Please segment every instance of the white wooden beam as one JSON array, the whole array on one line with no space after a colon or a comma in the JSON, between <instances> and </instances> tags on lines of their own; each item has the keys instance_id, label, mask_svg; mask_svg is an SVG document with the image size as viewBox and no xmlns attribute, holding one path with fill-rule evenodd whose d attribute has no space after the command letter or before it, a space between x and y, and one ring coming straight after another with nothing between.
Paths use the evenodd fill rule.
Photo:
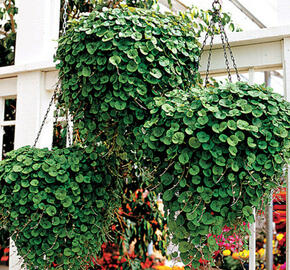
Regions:
<instances>
[{"instance_id":1,"label":"white wooden beam","mask_svg":"<svg viewBox=\"0 0 290 270\"><path fill-rule=\"evenodd\" d=\"M231 44L231 46L236 46L265 43L276 41L281 41L285 38L290 37L290 25L284 25L286 26L271 27L263 29L259 29L255 30L239 32L227 32L228 37ZM215 39L213 47L215 48L219 47L220 49L222 46L221 39L217 36Z\"/></svg>"},{"instance_id":2,"label":"white wooden beam","mask_svg":"<svg viewBox=\"0 0 290 270\"><path fill-rule=\"evenodd\" d=\"M288 165L288 173L286 181L287 181L286 196L286 269L290 269L290 208L290 168ZM284 75L284 83L285 97L289 102L290 100L290 38L285 38L284 42L283 43L283 51L284 59L283 63Z\"/></svg>"},{"instance_id":3,"label":"white wooden beam","mask_svg":"<svg viewBox=\"0 0 290 270\"><path fill-rule=\"evenodd\" d=\"M256 211L254 207L253 212L253 214L255 218L255 222L252 224L250 224L250 230L251 234L249 238L249 270L255 270L256 268L256 254L255 256L256 250ZM255 79L255 71L252 67L248 72L249 72L249 83L252 84L254 83Z\"/></svg>"},{"instance_id":4,"label":"white wooden beam","mask_svg":"<svg viewBox=\"0 0 290 270\"><path fill-rule=\"evenodd\" d=\"M183 3L182 2L182 1L177 0L173 0L171 1L172 5L171 10L175 12L181 11L185 11L189 8ZM159 0L159 3L165 6L165 7L170 8L168 2L168 0Z\"/></svg>"},{"instance_id":5,"label":"white wooden beam","mask_svg":"<svg viewBox=\"0 0 290 270\"><path fill-rule=\"evenodd\" d=\"M261 28L266 28L266 25L261 22L253 13L240 3L240 1L236 0L228 0L233 4L243 13L251 20L257 25Z\"/></svg>"},{"instance_id":6,"label":"white wooden beam","mask_svg":"<svg viewBox=\"0 0 290 270\"><path fill-rule=\"evenodd\" d=\"M247 72L251 68L255 68L255 70L267 70L268 68L272 69L281 69L283 61L282 46L281 41L277 41L273 42L267 42L259 44L241 45L232 46L233 55L234 55L239 71L243 72ZM225 74L225 68L224 53L222 48L215 48L212 52L211 62L211 66L210 70L212 75ZM200 72L203 73L206 71L206 68L208 56L208 52L209 51L205 50L201 58L201 63ZM232 64L230 60L230 65L232 68Z\"/></svg>"},{"instance_id":7,"label":"white wooden beam","mask_svg":"<svg viewBox=\"0 0 290 270\"><path fill-rule=\"evenodd\" d=\"M41 71L44 68L51 68L55 70L53 62L53 56L57 45L57 41L59 33L60 7L60 0L32 0L26 1L20 0L16 0L16 6L18 7L16 47L15 60L16 66L5 67L0 69L0 77L3 78L17 75L17 102L16 111L15 148L27 145L32 145L40 126L41 121L49 102L50 97L52 93L45 90L45 74ZM22 261L17 254L17 250L13 241L10 241L10 270L20 270ZM42 147L46 146L50 147L52 143L52 123L50 122L45 125L41 138L40 138L38 146ZM46 66L49 62L49 67Z\"/></svg>"},{"instance_id":8,"label":"white wooden beam","mask_svg":"<svg viewBox=\"0 0 290 270\"><path fill-rule=\"evenodd\" d=\"M15 64L24 64L42 61L52 61L55 50L57 46L57 42L59 30L60 6L60 0L32 0L26 1L20 0L16 0L16 5L18 9L17 25L18 25L16 41L16 45Z\"/></svg>"},{"instance_id":9,"label":"white wooden beam","mask_svg":"<svg viewBox=\"0 0 290 270\"><path fill-rule=\"evenodd\" d=\"M12 78L0 79L0 97L15 96L17 91L17 78L15 77L10 77Z\"/></svg>"},{"instance_id":10,"label":"white wooden beam","mask_svg":"<svg viewBox=\"0 0 290 270\"><path fill-rule=\"evenodd\" d=\"M49 71L51 72L47 72L43 73L45 74L45 89L48 91L54 91L56 87L56 85L58 81L58 71Z\"/></svg>"},{"instance_id":11,"label":"white wooden beam","mask_svg":"<svg viewBox=\"0 0 290 270\"><path fill-rule=\"evenodd\" d=\"M55 65L56 64L52 62L54 61L42 61L40 62L35 62L24 64L14 65L10 66L0 67L0 79L4 78L15 77L19 74L22 73L34 71L46 71L44 72L50 71L54 71L56 70Z\"/></svg>"}]
</instances>

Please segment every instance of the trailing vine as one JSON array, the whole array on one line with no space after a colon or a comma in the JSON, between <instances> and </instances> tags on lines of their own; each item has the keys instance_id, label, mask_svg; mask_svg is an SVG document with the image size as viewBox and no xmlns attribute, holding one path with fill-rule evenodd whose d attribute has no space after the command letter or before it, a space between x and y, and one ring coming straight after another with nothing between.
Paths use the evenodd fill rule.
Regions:
<instances>
[{"instance_id":1,"label":"trailing vine","mask_svg":"<svg viewBox=\"0 0 290 270\"><path fill-rule=\"evenodd\" d=\"M77 147L53 150L24 147L9 153L4 161L1 161L0 172L0 184L1 188L0 203L1 224L6 226L18 249L18 253L23 257L27 269L33 269L37 266L43 269L49 268L54 262L58 265L57 269L85 269L87 262L94 253L100 250L101 244L105 242L110 231L110 226L114 219L113 211L119 204L120 198L114 195L120 182L109 174L105 162L101 157L104 148L100 146L93 153L87 154L84 149Z\"/></svg>"},{"instance_id":2,"label":"trailing vine","mask_svg":"<svg viewBox=\"0 0 290 270\"><path fill-rule=\"evenodd\" d=\"M117 222L111 226L112 234L112 241L103 244L102 249L92 261L93 266L92 269L143 269L149 267L154 262L150 258L148 252L149 245L152 244L152 251L159 252L162 257L166 258L166 242L167 230L164 216L158 208L159 206L154 192L149 193L148 190L138 189L131 194L131 190L134 190L134 186L130 185L126 189L123 199L122 205L116 213L118 217Z\"/></svg>"},{"instance_id":3,"label":"trailing vine","mask_svg":"<svg viewBox=\"0 0 290 270\"><path fill-rule=\"evenodd\" d=\"M207 87L199 86L200 77L197 72L200 49L196 37L200 29L189 16L166 14L134 8L105 9L73 21L66 35L60 38L56 58L63 89L58 97L58 108L70 111L74 125L74 143L80 145L65 149L43 150L26 147L12 152L0 164L0 203L1 225L7 226L27 265L31 270L36 266L48 269L54 262L60 269L80 269L88 263L90 255L100 251L101 243L109 241L111 225L116 224L118 215L112 215L121 205L120 195L125 185L136 185L161 194L165 205L165 213L173 244L178 245L181 258L188 268L198 268L201 261L210 261L213 265L212 254L219 248L213 235L221 234L225 224L243 233L248 232L242 222L253 222L252 207L261 208L269 201L270 190L280 186L284 166L289 160L289 104L281 96L262 86L251 86L246 83L227 84L215 83Z\"/></svg>"},{"instance_id":4,"label":"trailing vine","mask_svg":"<svg viewBox=\"0 0 290 270\"><path fill-rule=\"evenodd\" d=\"M253 224L254 218L252 212L253 208L262 209L271 198L271 190L280 186L286 162L289 161L289 104L279 94L273 93L271 89L260 86L250 86L246 83L239 82L235 84L216 84L207 88L195 88L185 91L176 89L162 97L155 97L155 114L143 125L143 140L150 156L159 157L163 161L156 170L155 177L158 192L162 193L168 220L169 229L173 236L172 242L179 246L180 255L184 263L198 268L200 259L212 261L212 253L217 250L218 246L214 237L207 238L209 234L220 235L225 225L231 226L241 233L249 231L242 225L245 221Z\"/></svg>"},{"instance_id":5,"label":"trailing vine","mask_svg":"<svg viewBox=\"0 0 290 270\"><path fill-rule=\"evenodd\" d=\"M171 14L164 15L151 11L124 8L126 9L105 9L101 12L93 12L88 16L72 23L73 27L67 31L67 36L60 38L57 59L61 60L57 66L60 70L59 74L62 81L62 92L58 99L59 105L69 109L72 115L75 128L80 135L81 141L93 149L97 141L105 141L109 150L107 156L116 155L118 163L111 166L117 166L116 171L122 175L125 171L129 178L135 162L142 157L142 150L135 141L137 129L150 114L149 105L153 102L153 98L163 94L177 87L186 88L195 83L199 48L195 32L190 22Z\"/></svg>"}]
</instances>

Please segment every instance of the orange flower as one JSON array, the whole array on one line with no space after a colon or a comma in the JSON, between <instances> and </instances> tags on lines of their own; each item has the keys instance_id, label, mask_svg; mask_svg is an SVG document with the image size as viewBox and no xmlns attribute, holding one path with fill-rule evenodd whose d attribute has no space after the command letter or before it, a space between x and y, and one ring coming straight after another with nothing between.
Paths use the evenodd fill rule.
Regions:
<instances>
[{"instance_id":1,"label":"orange flower","mask_svg":"<svg viewBox=\"0 0 290 270\"><path fill-rule=\"evenodd\" d=\"M239 253L236 252L232 254L232 258L235 259L239 259L240 257L239 258Z\"/></svg>"}]
</instances>

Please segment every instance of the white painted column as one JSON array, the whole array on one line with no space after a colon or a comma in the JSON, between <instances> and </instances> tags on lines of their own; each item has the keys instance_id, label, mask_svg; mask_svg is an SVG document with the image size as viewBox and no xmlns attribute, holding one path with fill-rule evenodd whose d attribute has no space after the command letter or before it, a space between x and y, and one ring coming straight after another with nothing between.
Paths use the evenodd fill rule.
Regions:
<instances>
[{"instance_id":1,"label":"white painted column","mask_svg":"<svg viewBox=\"0 0 290 270\"><path fill-rule=\"evenodd\" d=\"M16 0L16 6L18 7L16 48L15 65L22 65L40 62L52 62L57 44L59 29L60 7L60 0L31 0L27 1L21 0ZM19 73L17 81L17 101L16 118L15 141L15 149L25 145L32 145L35 139L52 94L52 91L46 91L45 72L38 71ZM37 147L51 146L52 142L52 121L48 121L43 130ZM17 250L12 240L10 246L10 270L21 270L21 260L17 254ZM50 114L50 119L53 117Z\"/></svg>"},{"instance_id":2,"label":"white painted column","mask_svg":"<svg viewBox=\"0 0 290 270\"><path fill-rule=\"evenodd\" d=\"M1 125L4 121L4 108L5 104L3 103L5 103L3 97L2 99L0 95L0 160L2 159L3 147L3 141L4 129L2 125Z\"/></svg>"},{"instance_id":3,"label":"white painted column","mask_svg":"<svg viewBox=\"0 0 290 270\"><path fill-rule=\"evenodd\" d=\"M23 0L16 0L16 5L18 8L17 27L16 48L15 63L16 65L23 64L46 61L52 62L54 53L57 46L57 42L59 31L60 5L60 0L31 0L27 1Z\"/></svg>"},{"instance_id":4,"label":"white painted column","mask_svg":"<svg viewBox=\"0 0 290 270\"><path fill-rule=\"evenodd\" d=\"M255 218L255 222L252 224L250 224L250 229L249 227L251 234L249 240L249 270L255 270L256 268L256 254L255 256L256 250L256 211L257 210L253 209L253 214ZM255 73L254 68L250 68L252 69L249 69L249 84L253 84L254 83L254 79Z\"/></svg>"},{"instance_id":5,"label":"white painted column","mask_svg":"<svg viewBox=\"0 0 290 270\"><path fill-rule=\"evenodd\" d=\"M285 38L283 44L283 55L284 83L284 91L285 97L289 102L290 100L290 38ZM286 179L287 183L286 193L287 191L286 200L286 252L286 269L290 269L290 207L290 169L288 165L288 178Z\"/></svg>"},{"instance_id":6,"label":"white painted column","mask_svg":"<svg viewBox=\"0 0 290 270\"><path fill-rule=\"evenodd\" d=\"M17 94L16 119L15 144L15 149L25 145L33 145L37 134L39 130L52 95L52 91L46 91L45 86L45 73L40 71L31 72L23 73L18 75ZM45 124L36 147L50 147L52 143L52 136L53 138L52 127L53 112L51 109L48 119Z\"/></svg>"}]
</instances>

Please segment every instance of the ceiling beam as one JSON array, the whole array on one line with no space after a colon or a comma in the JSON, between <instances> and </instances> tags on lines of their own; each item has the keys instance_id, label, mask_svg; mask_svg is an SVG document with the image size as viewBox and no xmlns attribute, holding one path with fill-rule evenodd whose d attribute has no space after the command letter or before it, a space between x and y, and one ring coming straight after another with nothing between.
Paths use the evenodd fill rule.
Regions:
<instances>
[{"instance_id":1,"label":"ceiling beam","mask_svg":"<svg viewBox=\"0 0 290 270\"><path fill-rule=\"evenodd\" d=\"M267 28L265 24L263 23L252 13L244 6L237 0L228 0L234 5L243 13L251 20L260 28Z\"/></svg>"},{"instance_id":2,"label":"ceiling beam","mask_svg":"<svg viewBox=\"0 0 290 270\"><path fill-rule=\"evenodd\" d=\"M182 11L182 12L187 10L189 8L186 5L179 0L171 0L172 6L172 8L170 8L168 1L169 0L159 0L159 3L175 12Z\"/></svg>"}]
</instances>

